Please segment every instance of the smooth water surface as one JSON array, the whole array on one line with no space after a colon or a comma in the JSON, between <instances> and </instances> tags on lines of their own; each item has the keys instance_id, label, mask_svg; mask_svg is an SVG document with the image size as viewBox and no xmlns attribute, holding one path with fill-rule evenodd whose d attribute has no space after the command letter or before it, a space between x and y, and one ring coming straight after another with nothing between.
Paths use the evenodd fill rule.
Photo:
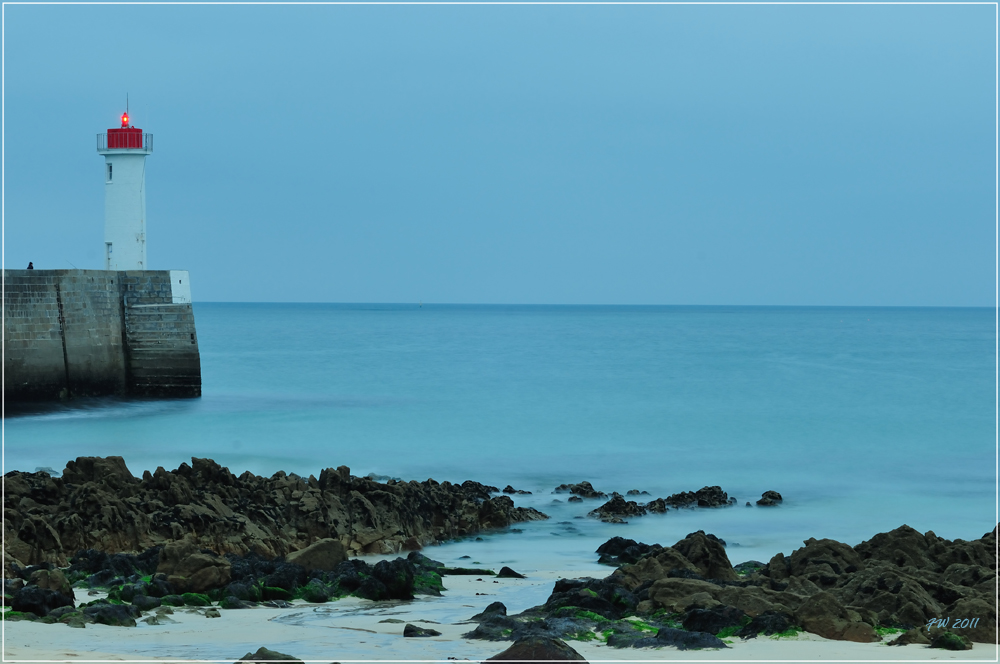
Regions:
<instances>
[{"instance_id":1,"label":"smooth water surface","mask_svg":"<svg viewBox=\"0 0 1000 664\"><path fill-rule=\"evenodd\" d=\"M357 476L373 472L407 479L474 480L535 492L517 501L552 514L553 520L524 526L522 533L486 536L484 542L448 544L449 550L477 546L483 559L569 567L591 563L595 546L613 533L667 545L701 528L728 540L733 562L791 551L807 537L829 537L853 544L904 523L951 538L975 539L996 525L995 327L992 309L692 307L553 307L257 304L195 304L203 368L203 398L177 401L94 400L5 419L5 469L63 468L67 460L82 455L123 455L134 475L161 465L171 470L194 456L213 458L234 471L271 475L279 469L306 475L346 463ZM643 489L655 497L716 484L740 500L740 507L649 515L622 527L580 517L598 504L551 504L553 486L586 479L605 492ZM787 498L779 509L744 508L770 488Z\"/></svg>"}]
</instances>

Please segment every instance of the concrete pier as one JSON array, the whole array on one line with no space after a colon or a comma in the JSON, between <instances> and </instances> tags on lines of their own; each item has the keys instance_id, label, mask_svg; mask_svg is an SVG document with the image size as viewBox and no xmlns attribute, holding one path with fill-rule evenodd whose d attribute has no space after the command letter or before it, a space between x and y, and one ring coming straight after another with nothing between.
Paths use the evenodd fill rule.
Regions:
<instances>
[{"instance_id":1,"label":"concrete pier","mask_svg":"<svg viewBox=\"0 0 1000 664\"><path fill-rule=\"evenodd\" d=\"M201 395L200 357L190 293L190 282L186 271L36 270L4 270L3 299L4 323L4 400L11 401L50 400L78 396L121 395L172 397L196 397Z\"/></svg>"}]
</instances>

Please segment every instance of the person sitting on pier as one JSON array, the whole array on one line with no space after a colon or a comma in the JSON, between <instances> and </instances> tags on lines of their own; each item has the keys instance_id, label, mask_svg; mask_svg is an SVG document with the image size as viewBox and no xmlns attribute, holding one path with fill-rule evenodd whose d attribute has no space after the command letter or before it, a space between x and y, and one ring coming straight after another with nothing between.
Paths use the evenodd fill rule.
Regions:
<instances>
[{"instance_id":1,"label":"person sitting on pier","mask_svg":"<svg viewBox=\"0 0 1000 664\"><path fill-rule=\"evenodd\" d=\"M35 269L33 267L33 262L28 261L30 262L29 263L27 267L28 271L29 270Z\"/></svg>"}]
</instances>

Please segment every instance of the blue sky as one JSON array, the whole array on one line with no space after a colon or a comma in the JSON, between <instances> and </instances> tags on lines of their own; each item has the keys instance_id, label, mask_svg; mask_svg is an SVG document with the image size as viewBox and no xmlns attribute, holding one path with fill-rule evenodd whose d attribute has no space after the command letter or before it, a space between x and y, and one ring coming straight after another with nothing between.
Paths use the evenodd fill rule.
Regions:
<instances>
[{"instance_id":1,"label":"blue sky","mask_svg":"<svg viewBox=\"0 0 1000 664\"><path fill-rule=\"evenodd\" d=\"M995 6L17 6L5 7L5 266L101 268L103 233L103 159L95 152L95 134L114 126L129 93L134 124L157 137L147 165L149 267L191 270L195 300L224 301L992 306L995 298Z\"/></svg>"}]
</instances>

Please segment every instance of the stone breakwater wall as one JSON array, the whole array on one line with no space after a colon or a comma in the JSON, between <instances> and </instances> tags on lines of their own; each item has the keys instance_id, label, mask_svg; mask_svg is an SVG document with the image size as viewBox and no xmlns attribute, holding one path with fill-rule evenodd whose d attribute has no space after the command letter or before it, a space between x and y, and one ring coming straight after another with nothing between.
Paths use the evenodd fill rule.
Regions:
<instances>
[{"instance_id":1,"label":"stone breakwater wall","mask_svg":"<svg viewBox=\"0 0 1000 664\"><path fill-rule=\"evenodd\" d=\"M327 468L317 477L304 478L280 471L269 478L245 472L238 477L212 460L195 458L173 471L145 471L141 479L133 476L121 457L80 457L68 463L61 477L12 470L4 476L5 570L14 561L21 567L48 562L63 567L79 550L94 549L108 553L137 552L190 537L197 547L242 555L252 552L270 559L292 553L324 538L338 539L349 553L393 553L516 523L549 518L535 509L516 507L509 496L491 496L499 489L472 481L456 484L432 480L382 483L352 476L348 467Z\"/></svg>"},{"instance_id":2,"label":"stone breakwater wall","mask_svg":"<svg viewBox=\"0 0 1000 664\"><path fill-rule=\"evenodd\" d=\"M75 396L122 395L180 397L195 397L201 394L200 356L190 295L190 281L185 271L23 270L4 270L4 396L7 401L48 400Z\"/></svg>"}]
</instances>

